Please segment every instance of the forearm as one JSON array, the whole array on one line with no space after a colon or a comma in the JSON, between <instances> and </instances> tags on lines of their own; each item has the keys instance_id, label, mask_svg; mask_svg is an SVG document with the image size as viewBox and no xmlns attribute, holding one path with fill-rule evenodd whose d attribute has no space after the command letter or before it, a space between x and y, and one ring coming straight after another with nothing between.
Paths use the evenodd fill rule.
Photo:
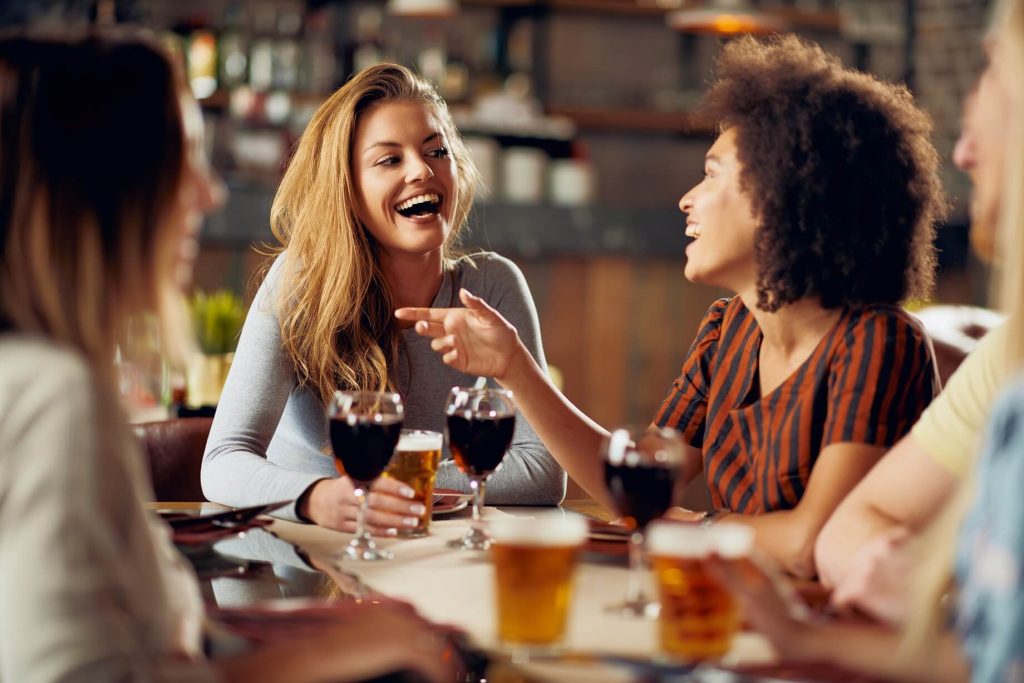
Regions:
<instances>
[{"instance_id":1,"label":"forearm","mask_svg":"<svg viewBox=\"0 0 1024 683\"><path fill-rule=\"evenodd\" d=\"M565 473L540 442L514 443L504 458L500 469L487 480L486 503L493 505L558 505L564 498L566 486ZM454 488L469 492L469 479L459 471L455 462L450 460L443 463L438 473L437 484L438 488Z\"/></svg>"},{"instance_id":2,"label":"forearm","mask_svg":"<svg viewBox=\"0 0 1024 683\"><path fill-rule=\"evenodd\" d=\"M601 443L608 432L583 413L552 385L547 376L521 343L518 350L504 375L495 379L514 393L519 409L555 459L584 490L604 506L615 509L605 487L603 465L600 456Z\"/></svg>"},{"instance_id":3,"label":"forearm","mask_svg":"<svg viewBox=\"0 0 1024 683\"><path fill-rule=\"evenodd\" d=\"M813 555L814 542L817 532L817 526L806 521L799 511L794 509L755 515L728 513L716 517L716 523L723 521L746 525L755 531L755 542L760 551L775 560L784 571L799 578L813 578L816 574Z\"/></svg>"},{"instance_id":4,"label":"forearm","mask_svg":"<svg viewBox=\"0 0 1024 683\"><path fill-rule=\"evenodd\" d=\"M851 562L864 545L881 534L901 524L901 521L886 514L866 500L853 495L841 504L822 529L815 544L814 553L814 560L820 580L827 586L833 587L839 583Z\"/></svg>"},{"instance_id":5,"label":"forearm","mask_svg":"<svg viewBox=\"0 0 1024 683\"><path fill-rule=\"evenodd\" d=\"M914 683L962 683L969 680L970 672L958 640L950 633L943 633L933 641L909 652L902 645L903 636L900 632L869 624L835 624L809 628L800 644L801 659L832 664L852 672L858 672L876 678Z\"/></svg>"}]
</instances>

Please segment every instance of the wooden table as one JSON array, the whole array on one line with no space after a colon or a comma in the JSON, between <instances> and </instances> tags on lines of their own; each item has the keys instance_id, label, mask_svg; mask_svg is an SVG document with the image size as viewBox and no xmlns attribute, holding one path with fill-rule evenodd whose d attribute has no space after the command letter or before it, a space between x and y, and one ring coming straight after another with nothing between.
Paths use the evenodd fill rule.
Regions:
<instances>
[{"instance_id":1,"label":"wooden table","mask_svg":"<svg viewBox=\"0 0 1024 683\"><path fill-rule=\"evenodd\" d=\"M446 549L445 542L461 535L469 524L468 510L453 517L434 520L429 537L418 539L378 539L378 544L395 552L394 561L364 563L332 558L352 536L312 525L276 520L265 530L250 531L243 537L224 540L217 545L218 552L249 561L251 570L241 576L221 576L202 581L206 601L221 607L244 607L263 603L286 604L289 599L315 597L334 598L366 588L413 603L428 619L461 627L477 645L500 656L503 651L494 631L493 573L485 553ZM593 556L585 554L578 568L565 646L576 656L564 660L532 662L519 668L531 680L607 683L658 679L657 672L626 666L623 662L643 663L658 660L656 623L604 613L604 606L622 599L626 588L627 567L623 556ZM772 674L773 680L854 680L823 669L784 670L777 668L773 652L763 636L743 632L722 665ZM612 516L593 500L566 501L561 508L607 521ZM486 509L485 518L503 515L530 516L545 510L541 508L506 507ZM153 503L154 508L178 510L223 509L214 503Z\"/></svg>"}]
</instances>

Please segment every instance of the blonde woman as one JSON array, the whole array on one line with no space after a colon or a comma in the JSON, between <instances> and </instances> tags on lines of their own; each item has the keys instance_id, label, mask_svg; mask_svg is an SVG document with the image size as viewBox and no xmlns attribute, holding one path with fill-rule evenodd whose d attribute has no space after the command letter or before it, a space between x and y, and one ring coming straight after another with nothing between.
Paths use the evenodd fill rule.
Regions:
<instances>
[{"instance_id":1,"label":"blonde woman","mask_svg":"<svg viewBox=\"0 0 1024 683\"><path fill-rule=\"evenodd\" d=\"M511 262L490 252L458 258L454 248L469 213L476 184L475 172L444 103L431 86L402 66L383 64L366 69L328 98L314 115L291 160L272 207L271 225L282 247L249 312L210 435L202 470L203 493L212 500L240 507L260 500L297 499L281 515L347 531L354 529L356 506L351 480L337 475L328 447L325 404L336 388L395 389L405 397L405 427L441 431L446 394L452 386L473 384L477 379L445 366L413 330L400 328L392 313L400 306L443 307L457 305L457 291L471 286L519 327L532 356L544 367L537 315L523 276ZM511 450L488 486L488 503L555 505L564 497L565 475L524 420L518 420ZM369 525L389 533L415 525L423 508L406 485L383 477L370 497ZM438 486L468 490L468 482L448 459L439 470Z\"/></svg>"},{"instance_id":2,"label":"blonde woman","mask_svg":"<svg viewBox=\"0 0 1024 683\"><path fill-rule=\"evenodd\" d=\"M1019 488L1024 474L1024 385L1018 380L995 404L976 471L967 475L943 514L914 542L911 585L919 595L906 617L905 630L850 624L813 624L793 617L765 574L724 564L717 566L722 578L743 596L748 620L770 638L787 661L826 661L892 680L1003 682L1021 680L1024 675L1024 510ZM1009 313L1002 350L1006 367L1021 368L1024 355L1024 189L1024 105L1019 85L1024 76L1024 1L1002 0L996 7L986 49L989 61L973 99L961 145L969 145L976 193L972 213L976 216L997 215L1002 269L1001 297ZM940 599L948 591L954 600Z\"/></svg>"},{"instance_id":3,"label":"blonde woman","mask_svg":"<svg viewBox=\"0 0 1024 683\"><path fill-rule=\"evenodd\" d=\"M201 115L167 56L142 38L106 34L73 38L9 36L0 41L0 417L0 681L359 681L398 670L413 670L436 682L455 679L444 658L443 645L426 624L402 608L357 608L352 621L299 644L266 647L227 660L209 661L202 653L202 604L196 579L170 542L169 530L143 508L152 495L141 453L120 410L113 358L116 344L130 316L156 310L169 343L181 338L179 285L190 276L197 229L203 215L218 204L220 191L201 154Z\"/></svg>"}]
</instances>

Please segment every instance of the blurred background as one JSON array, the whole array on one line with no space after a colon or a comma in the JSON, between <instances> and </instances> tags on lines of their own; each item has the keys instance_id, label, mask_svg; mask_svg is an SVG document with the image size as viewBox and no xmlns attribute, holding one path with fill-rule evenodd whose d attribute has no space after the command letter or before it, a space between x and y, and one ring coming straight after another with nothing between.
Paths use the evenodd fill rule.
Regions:
<instances>
[{"instance_id":1,"label":"blurred background","mask_svg":"<svg viewBox=\"0 0 1024 683\"><path fill-rule=\"evenodd\" d=\"M255 290L254 275L264 258L253 246L270 242L269 209L285 159L319 102L356 70L385 59L412 66L436 84L451 106L487 185L474 211L465 245L497 250L523 268L538 306L549 363L559 368L567 395L603 425L650 419L675 376L706 307L723 293L687 283L683 277L685 220L676 206L681 195L701 178L704 153L713 140L713 129L692 114L711 76L712 62L722 42L742 31L792 31L819 42L850 65L908 85L935 122L935 142L945 161L944 180L955 210L939 234L942 270L936 302L985 304L985 273L968 251L966 234L968 181L948 160L959 129L960 104L982 65L980 45L989 2L982 0L380 0L103 0L88 2L5 2L0 10L0 25L32 21L58 24L131 22L152 28L180 57L205 115L210 157L231 191L229 203L206 223L195 287L200 291L232 290L246 305Z\"/></svg>"}]
</instances>

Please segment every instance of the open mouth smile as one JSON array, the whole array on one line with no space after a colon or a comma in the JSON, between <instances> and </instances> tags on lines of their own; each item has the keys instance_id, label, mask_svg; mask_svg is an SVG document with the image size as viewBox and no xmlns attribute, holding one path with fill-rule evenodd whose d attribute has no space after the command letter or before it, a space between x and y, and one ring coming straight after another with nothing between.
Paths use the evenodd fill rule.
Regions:
<instances>
[{"instance_id":1,"label":"open mouth smile","mask_svg":"<svg viewBox=\"0 0 1024 683\"><path fill-rule=\"evenodd\" d=\"M411 218L418 217L422 218L434 216L438 214L441 204L442 199L438 194L432 193L424 193L410 198L401 202L395 206L395 210L401 215L407 218Z\"/></svg>"}]
</instances>

